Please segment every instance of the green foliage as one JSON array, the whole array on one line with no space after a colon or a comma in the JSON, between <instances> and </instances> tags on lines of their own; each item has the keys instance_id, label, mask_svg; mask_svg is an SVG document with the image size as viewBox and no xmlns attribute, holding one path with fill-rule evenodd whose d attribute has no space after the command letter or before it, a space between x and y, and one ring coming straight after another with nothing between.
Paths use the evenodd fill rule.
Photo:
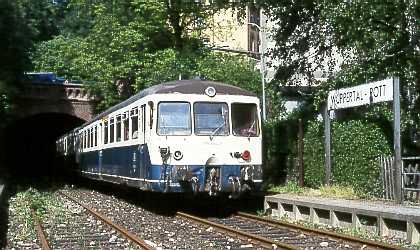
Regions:
<instances>
[{"instance_id":1,"label":"green foliage","mask_svg":"<svg viewBox=\"0 0 420 250\"><path fill-rule=\"evenodd\" d=\"M11 215L14 219L9 221L12 223L18 223L12 227L20 228L18 231L13 233L13 238L9 240L15 242L22 241L26 241L29 239L35 239L36 235L33 218L31 213L31 209L34 209L36 215L41 222L46 218L53 218L58 224L67 219L62 216L68 211L63 205L58 196L51 191L40 191L39 189L32 187L26 187L18 186L16 195L9 200L9 204Z\"/></svg>"},{"instance_id":2,"label":"green foliage","mask_svg":"<svg viewBox=\"0 0 420 250\"><path fill-rule=\"evenodd\" d=\"M332 171L332 183L335 184L352 187L359 195L381 195L381 187L379 181L379 169L376 158L381 155L390 155L390 148L384 135L380 128L374 124L364 122L356 120L355 121L337 122L332 122L332 160L333 164ZM317 122L310 122L304 138L305 148L304 154L305 166L305 184L312 187L319 187L323 183L324 177L324 156L323 133L323 127L321 123Z\"/></svg>"},{"instance_id":3,"label":"green foliage","mask_svg":"<svg viewBox=\"0 0 420 250\"><path fill-rule=\"evenodd\" d=\"M288 170L288 166L292 165L289 161L288 157L290 154L292 149L295 142L295 138L293 134L294 123L289 123L282 121L275 121L269 120L263 124L263 137L264 145L263 143L264 175L264 179L268 180L269 183L275 184L282 183L285 181L284 179Z\"/></svg>"},{"instance_id":4,"label":"green foliage","mask_svg":"<svg viewBox=\"0 0 420 250\"><path fill-rule=\"evenodd\" d=\"M401 1L397 0L383 1L290 1L262 0L257 2L263 6L270 18L277 22L277 27L274 31L275 47L272 51L272 55L280 64L274 78L283 85L292 84L301 85L302 83L321 84L314 96L314 104L318 110L325 101L329 90L357 85L370 81L381 80L391 76L398 76L400 80L402 102L403 144L409 146L410 141L409 134L413 131L420 131L420 73L419 36L418 21L420 17L420 3L416 1ZM320 82L315 74L321 74L327 82ZM418 152L418 148L412 152ZM386 116L386 113L380 114Z\"/></svg>"},{"instance_id":5,"label":"green foliage","mask_svg":"<svg viewBox=\"0 0 420 250\"><path fill-rule=\"evenodd\" d=\"M0 0L0 38L0 50L2 51L0 55L0 118L2 122L0 126L4 126L6 122L13 114L9 111L14 97L19 95L20 86L19 82L21 74L30 68L30 62L28 53L32 48L34 41L39 41L51 38L51 36L57 33L57 28L56 23L59 19L60 5L48 0L35 1L25 0Z\"/></svg>"},{"instance_id":6,"label":"green foliage","mask_svg":"<svg viewBox=\"0 0 420 250\"><path fill-rule=\"evenodd\" d=\"M259 75L254 68L254 64L243 56L239 56L212 52L205 49L195 38L189 37L188 24L193 20L194 13L205 18L224 6L207 6L200 11L200 7L193 5L186 5L179 2L169 7L166 2L146 1L124 1L120 4L112 0L100 2L93 2L85 0L71 0L69 4L69 19L86 14L85 22L89 24L84 31L75 26L66 26L63 34L52 39L38 44L31 57L36 71L52 71L69 79L76 78L84 81L86 86L95 94L101 97L101 101L98 105L98 112L126 98L118 93L115 83L116 79L127 79L131 89L136 92L155 84L166 81L179 79L180 75L184 79L190 79L196 76L200 76L209 80L216 80L226 82L240 86L252 91L259 91ZM181 15L177 28L172 17ZM175 34L181 26L181 34ZM180 47L178 42L186 43Z\"/></svg>"},{"instance_id":7,"label":"green foliage","mask_svg":"<svg viewBox=\"0 0 420 250\"><path fill-rule=\"evenodd\" d=\"M349 199L355 199L359 198L358 194L355 191L351 186L344 186L333 184L335 185L327 186L322 186L319 188L319 192L321 196L326 197L342 198Z\"/></svg>"},{"instance_id":8,"label":"green foliage","mask_svg":"<svg viewBox=\"0 0 420 250\"><path fill-rule=\"evenodd\" d=\"M292 181L288 181L285 185L269 185L268 191L270 192L283 193L294 194L313 197L341 198L350 199L356 199L360 196L355 192L353 188L349 186L343 186L334 184L330 186L320 186L319 189L313 189L306 187L299 187L296 182Z\"/></svg>"},{"instance_id":9,"label":"green foliage","mask_svg":"<svg viewBox=\"0 0 420 250\"><path fill-rule=\"evenodd\" d=\"M307 192L307 188L302 188L298 186L295 182L287 182L284 186L280 186L270 185L268 191L270 192L285 193L302 194Z\"/></svg>"}]
</instances>

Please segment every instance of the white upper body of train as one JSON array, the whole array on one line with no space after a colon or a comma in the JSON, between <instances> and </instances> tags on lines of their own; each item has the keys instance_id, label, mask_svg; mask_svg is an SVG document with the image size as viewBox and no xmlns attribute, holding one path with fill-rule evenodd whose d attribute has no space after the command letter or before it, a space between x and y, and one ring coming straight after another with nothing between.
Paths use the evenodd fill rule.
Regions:
<instances>
[{"instance_id":1,"label":"white upper body of train","mask_svg":"<svg viewBox=\"0 0 420 250\"><path fill-rule=\"evenodd\" d=\"M214 189L219 191L237 189L246 182L261 183L262 179L261 167L262 163L262 137L259 100L254 94L234 86L209 81L193 80L181 80L156 85L142 91L123 102L98 115L84 125L59 138L57 142L58 151L64 155L75 153L77 161L83 166L82 171L97 177L108 176L123 179L144 181L142 188L156 190L150 183L164 181L175 190L179 187L176 182L194 182L199 191L208 191ZM140 153L132 149L141 147ZM129 154L124 153L128 150Z\"/></svg>"}]
</instances>

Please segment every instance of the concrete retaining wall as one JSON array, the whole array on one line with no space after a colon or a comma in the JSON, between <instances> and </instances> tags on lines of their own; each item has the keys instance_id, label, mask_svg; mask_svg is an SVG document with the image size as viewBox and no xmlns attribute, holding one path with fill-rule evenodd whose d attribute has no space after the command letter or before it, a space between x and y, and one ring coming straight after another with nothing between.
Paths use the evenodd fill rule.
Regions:
<instances>
[{"instance_id":1,"label":"concrete retaining wall","mask_svg":"<svg viewBox=\"0 0 420 250\"><path fill-rule=\"evenodd\" d=\"M299 197L282 194L266 196L264 204L265 211L279 217L286 217L293 220L304 220L313 223L328 225L335 227L342 227L355 228L377 233L378 235L405 239L413 244L420 243L420 207L395 205L387 203L350 200L327 199L308 197Z\"/></svg>"}]
</instances>

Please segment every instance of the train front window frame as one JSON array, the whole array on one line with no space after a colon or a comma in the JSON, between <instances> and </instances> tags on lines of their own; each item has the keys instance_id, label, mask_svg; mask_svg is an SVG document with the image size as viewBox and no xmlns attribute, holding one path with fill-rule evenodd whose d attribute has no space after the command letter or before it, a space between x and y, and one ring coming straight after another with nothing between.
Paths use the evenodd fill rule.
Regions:
<instances>
[{"instance_id":1,"label":"train front window frame","mask_svg":"<svg viewBox=\"0 0 420 250\"><path fill-rule=\"evenodd\" d=\"M191 135L191 106L189 102L166 101L158 103L157 120L157 134L164 136L186 136Z\"/></svg>"},{"instance_id":2,"label":"train front window frame","mask_svg":"<svg viewBox=\"0 0 420 250\"><path fill-rule=\"evenodd\" d=\"M227 103L223 102L194 102L194 134L202 136L229 136L230 132L229 117L229 107Z\"/></svg>"},{"instance_id":3,"label":"train front window frame","mask_svg":"<svg viewBox=\"0 0 420 250\"><path fill-rule=\"evenodd\" d=\"M259 122L257 105L254 103L240 103L236 102L231 104L231 112L232 132L234 136L245 137L258 137L260 134Z\"/></svg>"}]
</instances>

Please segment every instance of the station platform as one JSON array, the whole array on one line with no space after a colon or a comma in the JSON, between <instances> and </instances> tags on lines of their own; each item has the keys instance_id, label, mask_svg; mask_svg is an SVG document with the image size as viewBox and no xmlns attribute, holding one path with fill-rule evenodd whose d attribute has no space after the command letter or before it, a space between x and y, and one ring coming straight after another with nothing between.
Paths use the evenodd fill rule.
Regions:
<instances>
[{"instance_id":1,"label":"station platform","mask_svg":"<svg viewBox=\"0 0 420 250\"><path fill-rule=\"evenodd\" d=\"M328 225L335 227L346 227L373 232L381 236L402 238L414 244L420 243L420 206L399 205L389 201L352 200L315 197L291 195L287 194L266 195L264 201L264 209L266 213L276 217L286 217L292 220L302 220L313 223Z\"/></svg>"}]
</instances>

